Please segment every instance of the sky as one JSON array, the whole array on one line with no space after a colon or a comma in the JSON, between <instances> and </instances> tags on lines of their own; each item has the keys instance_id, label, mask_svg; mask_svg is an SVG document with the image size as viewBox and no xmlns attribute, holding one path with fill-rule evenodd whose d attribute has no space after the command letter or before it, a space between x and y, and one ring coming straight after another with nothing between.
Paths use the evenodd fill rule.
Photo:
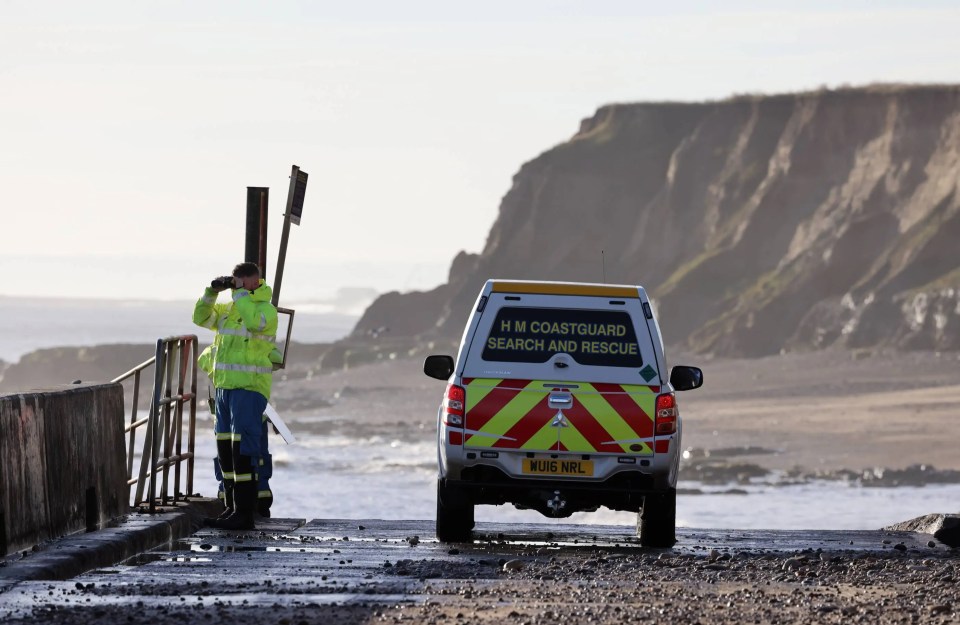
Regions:
<instances>
[{"instance_id":1,"label":"sky","mask_svg":"<svg viewBox=\"0 0 960 625\"><path fill-rule=\"evenodd\" d=\"M18 1L0 2L0 295L142 299L196 299L204 286L242 260L246 186L270 186L270 247L267 276L272 281L291 164L310 174L301 226L292 226L280 304L324 300L345 287L371 287L381 292L432 288L445 280L450 261L458 251L480 252L513 176L523 163L570 137L598 107L614 102L720 99L741 93L774 93L880 82L960 82L960 5L949 2L602 1L372 2Z\"/></svg>"}]
</instances>

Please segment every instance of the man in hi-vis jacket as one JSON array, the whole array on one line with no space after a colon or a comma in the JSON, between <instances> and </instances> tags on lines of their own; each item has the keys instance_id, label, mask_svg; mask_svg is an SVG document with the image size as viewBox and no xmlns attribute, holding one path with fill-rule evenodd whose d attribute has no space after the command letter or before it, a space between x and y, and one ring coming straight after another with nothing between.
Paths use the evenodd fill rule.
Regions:
<instances>
[{"instance_id":1,"label":"man in hi-vis jacket","mask_svg":"<svg viewBox=\"0 0 960 625\"><path fill-rule=\"evenodd\" d=\"M271 518L271 509L273 502L273 494L270 485L273 470L272 457L269 451L269 431L271 423L265 413L262 419L261 451L259 464L257 468L258 478L257 507L257 516ZM218 484L218 497L224 504L226 509L221 517L225 518L232 514L234 506L233 501L233 489L234 483L231 471L229 484L225 482L224 475L220 465L219 455L213 459L214 475ZM197 363L200 369L208 375L211 383L213 379L213 361L216 350L214 345L208 345L200 355ZM214 432L216 440L223 439L226 450L225 455L229 458L232 454L230 449L232 435L227 427L223 434L218 433L215 419L214 426ZM215 400L211 394L209 401L209 409L212 415L216 416ZM227 495L227 489L229 485L229 499ZM208 524L213 519L207 519Z\"/></svg>"},{"instance_id":2,"label":"man in hi-vis jacket","mask_svg":"<svg viewBox=\"0 0 960 625\"><path fill-rule=\"evenodd\" d=\"M210 522L213 527L235 530L253 530L257 507L258 487L258 472L261 460L264 412L270 395L274 362L279 362L279 353L276 349L277 311L271 303L272 291L260 277L259 268L253 263L240 263L233 270L232 275L214 279L196 304L193 315L193 323L217 332L208 357L212 357L212 378L215 389L216 434L218 458L223 477L226 510L221 517ZM232 302L216 304L217 294L228 289L232 290Z\"/></svg>"}]
</instances>

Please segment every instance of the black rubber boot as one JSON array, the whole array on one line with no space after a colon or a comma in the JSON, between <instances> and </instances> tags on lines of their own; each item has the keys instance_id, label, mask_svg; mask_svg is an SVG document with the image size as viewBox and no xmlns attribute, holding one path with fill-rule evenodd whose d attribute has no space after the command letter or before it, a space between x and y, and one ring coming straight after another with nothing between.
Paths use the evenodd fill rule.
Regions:
<instances>
[{"instance_id":1,"label":"black rubber boot","mask_svg":"<svg viewBox=\"0 0 960 625\"><path fill-rule=\"evenodd\" d=\"M250 481L236 483L234 489L235 511L226 519L214 521L211 525L216 528L228 530L255 530L256 498L257 493L256 484Z\"/></svg>"},{"instance_id":2,"label":"black rubber boot","mask_svg":"<svg viewBox=\"0 0 960 625\"><path fill-rule=\"evenodd\" d=\"M204 526L209 527L213 527L215 522L222 521L232 515L234 511L234 484L233 480L224 480L224 500L225 510L217 518L209 517L205 517L203 520Z\"/></svg>"},{"instance_id":3,"label":"black rubber boot","mask_svg":"<svg viewBox=\"0 0 960 625\"><path fill-rule=\"evenodd\" d=\"M257 509L258 489L257 477L251 456L234 455L234 461L235 475L239 481L234 481L233 491L234 511L228 518L212 522L212 527L229 530L251 530L255 528L255 518Z\"/></svg>"},{"instance_id":4,"label":"black rubber boot","mask_svg":"<svg viewBox=\"0 0 960 625\"><path fill-rule=\"evenodd\" d=\"M234 475L234 449L231 440L217 440L217 460L223 475ZM234 480L225 478L223 481L225 510L216 518L204 518L204 526L213 527L215 522L224 520L233 514L235 508L234 503Z\"/></svg>"},{"instance_id":5,"label":"black rubber boot","mask_svg":"<svg viewBox=\"0 0 960 625\"><path fill-rule=\"evenodd\" d=\"M234 498L234 480L224 480L224 491L225 511L216 520L223 520L232 515L235 509Z\"/></svg>"},{"instance_id":6,"label":"black rubber boot","mask_svg":"<svg viewBox=\"0 0 960 625\"><path fill-rule=\"evenodd\" d=\"M260 517L267 518L271 517L270 509L273 502L272 492L267 491L267 496L262 496L265 494L261 491L258 492L257 513Z\"/></svg>"}]
</instances>

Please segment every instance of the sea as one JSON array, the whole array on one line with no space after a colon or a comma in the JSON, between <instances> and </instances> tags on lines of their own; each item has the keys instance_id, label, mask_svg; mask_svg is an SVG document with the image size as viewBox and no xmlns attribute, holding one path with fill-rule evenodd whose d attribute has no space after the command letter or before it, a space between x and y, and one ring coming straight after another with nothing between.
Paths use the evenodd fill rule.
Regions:
<instances>
[{"instance_id":1,"label":"sea","mask_svg":"<svg viewBox=\"0 0 960 625\"><path fill-rule=\"evenodd\" d=\"M314 519L348 518L367 519L434 519L436 502L436 451L432 434L427 432L422 442L414 443L374 436L360 439L346 436L305 437L288 446L277 436L270 438L275 470L271 485L275 497L274 516ZM834 480L815 480L800 484L774 476L747 484L727 485L707 485L681 479L677 501L677 523L681 527L755 529L877 529L932 512L960 512L960 484L938 484L921 487L875 488ZM574 513L569 519L551 519L531 510L519 510L509 506L477 506L476 521L531 523L570 523L620 525L628 532L634 532L637 514L603 509L594 512ZM196 483L200 493L216 492L216 483L212 476L212 463L206 471L200 464ZM198 456L209 458L215 453L211 435L198 438ZM367 450L361 460L357 458L356 449ZM297 421L289 425L297 434Z\"/></svg>"},{"instance_id":2,"label":"sea","mask_svg":"<svg viewBox=\"0 0 960 625\"><path fill-rule=\"evenodd\" d=\"M433 433L425 431L421 439L400 441L359 431L355 436L312 433L309 423L325 417L305 415L289 422L298 442L287 446L277 435L271 438L275 469L272 486L275 496L273 516L294 518L429 519L435 518L436 456ZM960 484L934 484L921 487L876 488L835 480L812 480L801 483L775 477L733 485L707 485L681 479L677 508L677 524L684 527L747 529L876 529L933 512L960 512ZM193 302L74 300L0 297L4 320L0 327L0 359L14 363L24 354L43 347L94 345L108 343L151 343L160 337L194 332L190 319ZM505 506L478 506L477 521L602 524L622 526L628 535L634 531L637 514L603 509L588 513L576 513L568 519L549 519L536 512ZM318 307L297 309L295 340L302 342L328 342L349 334L358 316ZM203 410L199 411L195 492L213 496L217 489L210 460L215 454L210 416ZM355 454L356 448L368 450L362 457Z\"/></svg>"},{"instance_id":3,"label":"sea","mask_svg":"<svg viewBox=\"0 0 960 625\"><path fill-rule=\"evenodd\" d=\"M0 325L0 360L13 363L26 353L43 348L131 343L155 344L157 338L203 332L191 323L194 301L121 300L14 297L0 295L0 309L6 322ZM359 317L357 313L343 312L334 304L307 303L303 305L289 305L296 309L294 341L308 343L330 342L349 334Z\"/></svg>"}]
</instances>

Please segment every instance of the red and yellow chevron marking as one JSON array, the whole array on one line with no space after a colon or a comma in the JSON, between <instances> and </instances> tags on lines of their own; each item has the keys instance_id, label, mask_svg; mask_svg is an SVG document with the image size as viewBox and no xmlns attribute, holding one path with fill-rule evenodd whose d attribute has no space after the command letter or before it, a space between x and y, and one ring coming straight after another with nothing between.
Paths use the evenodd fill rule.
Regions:
<instances>
[{"instance_id":1,"label":"red and yellow chevron marking","mask_svg":"<svg viewBox=\"0 0 960 625\"><path fill-rule=\"evenodd\" d=\"M588 453L609 453L637 455L653 455L653 433L656 396L660 386L623 385L604 383L562 383L540 380L466 378L462 381L466 389L465 447L516 449L534 451L566 451ZM562 410L567 427L552 426L559 409L548 406L550 392L568 389L573 397L573 406Z\"/></svg>"}]
</instances>

